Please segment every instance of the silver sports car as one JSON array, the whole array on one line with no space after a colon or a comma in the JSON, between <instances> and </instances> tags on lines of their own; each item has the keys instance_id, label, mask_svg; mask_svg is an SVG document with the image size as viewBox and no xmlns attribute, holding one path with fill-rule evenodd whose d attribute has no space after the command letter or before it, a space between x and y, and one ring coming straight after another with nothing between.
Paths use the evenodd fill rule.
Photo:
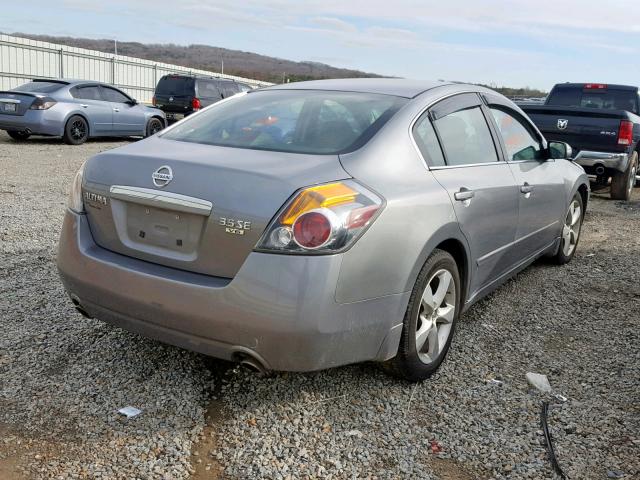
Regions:
<instances>
[{"instance_id":1,"label":"silver sports car","mask_svg":"<svg viewBox=\"0 0 640 480\"><path fill-rule=\"evenodd\" d=\"M103 136L151 136L166 127L166 115L159 109L142 105L120 90L110 85L93 81L71 80L37 79L8 91L0 91L0 130L6 130L11 137L17 140L25 140L33 135L61 136L66 143L75 145L83 143L89 138Z\"/></svg>"},{"instance_id":2,"label":"silver sports car","mask_svg":"<svg viewBox=\"0 0 640 480\"><path fill-rule=\"evenodd\" d=\"M209 107L149 139L97 155L86 162L73 183L59 246L58 265L62 279L78 311L156 339L224 359L242 362L258 370L308 371L371 360L384 363L393 372L413 381L431 376L447 354L459 316L471 305L538 258L546 255L561 265L571 260L576 250L589 195L589 182L582 168L566 159L571 155L568 144L548 142L515 104L493 91L472 85L419 82L394 79L355 79L318 81L281 85L237 95Z\"/></svg>"}]
</instances>

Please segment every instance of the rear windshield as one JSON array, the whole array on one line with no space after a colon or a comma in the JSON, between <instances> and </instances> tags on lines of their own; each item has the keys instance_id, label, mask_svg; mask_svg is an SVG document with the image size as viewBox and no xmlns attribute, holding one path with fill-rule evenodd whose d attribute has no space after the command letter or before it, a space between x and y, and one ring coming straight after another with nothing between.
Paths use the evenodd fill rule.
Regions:
<instances>
[{"instance_id":1,"label":"rear windshield","mask_svg":"<svg viewBox=\"0 0 640 480\"><path fill-rule=\"evenodd\" d=\"M194 78L171 76L166 76L161 78L155 90L156 94L175 95L186 95L193 94L194 86Z\"/></svg>"},{"instance_id":2,"label":"rear windshield","mask_svg":"<svg viewBox=\"0 0 640 480\"><path fill-rule=\"evenodd\" d=\"M184 121L162 136L167 139L204 144L240 148L311 154L337 154L352 151L364 145L408 100L393 96L361 93L290 90L267 90L249 93L226 102L219 103Z\"/></svg>"},{"instance_id":3,"label":"rear windshield","mask_svg":"<svg viewBox=\"0 0 640 480\"><path fill-rule=\"evenodd\" d=\"M56 91L65 86L65 84L54 82L29 82L12 89L12 91L24 92L45 93L52 93Z\"/></svg>"},{"instance_id":4,"label":"rear windshield","mask_svg":"<svg viewBox=\"0 0 640 480\"><path fill-rule=\"evenodd\" d=\"M550 95L546 105L590 108L612 110L625 110L638 114L637 93L632 90L605 89L599 90L589 90L578 87L574 87L554 89Z\"/></svg>"}]
</instances>

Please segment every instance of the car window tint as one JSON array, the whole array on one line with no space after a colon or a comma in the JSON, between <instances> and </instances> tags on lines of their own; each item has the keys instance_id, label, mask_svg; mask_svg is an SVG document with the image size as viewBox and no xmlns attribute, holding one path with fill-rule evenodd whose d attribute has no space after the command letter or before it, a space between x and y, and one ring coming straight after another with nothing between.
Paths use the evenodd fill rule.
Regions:
<instances>
[{"instance_id":1,"label":"car window tint","mask_svg":"<svg viewBox=\"0 0 640 480\"><path fill-rule=\"evenodd\" d=\"M60 89L67 84L55 82L35 81L18 86L12 89L12 91L24 92L43 93L52 93Z\"/></svg>"},{"instance_id":2,"label":"car window tint","mask_svg":"<svg viewBox=\"0 0 640 480\"><path fill-rule=\"evenodd\" d=\"M106 87L102 87L103 93L105 100L116 103L125 103L130 100L127 96L120 92L112 88Z\"/></svg>"},{"instance_id":3,"label":"car window tint","mask_svg":"<svg viewBox=\"0 0 640 480\"><path fill-rule=\"evenodd\" d=\"M452 113L435 121L435 126L440 136L448 165L459 165L485 163L498 161L497 155L490 131L480 107L475 107Z\"/></svg>"},{"instance_id":4,"label":"car window tint","mask_svg":"<svg viewBox=\"0 0 640 480\"><path fill-rule=\"evenodd\" d=\"M205 98L214 98L218 99L222 97L216 81L210 80L198 80L197 84L198 86L198 96Z\"/></svg>"},{"instance_id":5,"label":"car window tint","mask_svg":"<svg viewBox=\"0 0 640 480\"><path fill-rule=\"evenodd\" d=\"M163 136L168 139L222 146L298 153L325 154L343 153L357 149L372 137L381 127L407 100L399 97L373 94L323 91L274 91L258 91L212 106L196 116L188 118Z\"/></svg>"},{"instance_id":6,"label":"car window tint","mask_svg":"<svg viewBox=\"0 0 640 480\"><path fill-rule=\"evenodd\" d=\"M87 86L85 87L76 87L71 91L74 98L92 100L103 100L98 86Z\"/></svg>"},{"instance_id":7,"label":"car window tint","mask_svg":"<svg viewBox=\"0 0 640 480\"><path fill-rule=\"evenodd\" d=\"M424 158L430 166L444 166L445 162L444 157L435 132L428 115L424 114L416 123L413 130L414 138Z\"/></svg>"},{"instance_id":8,"label":"car window tint","mask_svg":"<svg viewBox=\"0 0 640 480\"><path fill-rule=\"evenodd\" d=\"M500 132L503 138L507 151L510 160L533 160L542 158L542 148L540 143L530 131L518 119L504 111L496 108L490 108L491 111Z\"/></svg>"}]
</instances>

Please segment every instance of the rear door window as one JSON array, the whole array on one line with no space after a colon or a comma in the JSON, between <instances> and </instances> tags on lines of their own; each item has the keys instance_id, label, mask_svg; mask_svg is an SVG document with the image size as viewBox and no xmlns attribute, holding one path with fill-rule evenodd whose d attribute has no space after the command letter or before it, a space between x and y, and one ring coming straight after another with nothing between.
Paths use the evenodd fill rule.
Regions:
<instances>
[{"instance_id":1,"label":"rear door window","mask_svg":"<svg viewBox=\"0 0 640 480\"><path fill-rule=\"evenodd\" d=\"M438 119L434 122L445 152L447 165L464 165L497 162L498 157L488 125L480 106L476 106L454 112Z\"/></svg>"},{"instance_id":2,"label":"rear door window","mask_svg":"<svg viewBox=\"0 0 640 480\"><path fill-rule=\"evenodd\" d=\"M101 95L99 87L96 85L91 85L89 86L81 86L75 87L71 89L71 93L73 97L78 99L95 100L102 101L103 99Z\"/></svg>"}]
</instances>

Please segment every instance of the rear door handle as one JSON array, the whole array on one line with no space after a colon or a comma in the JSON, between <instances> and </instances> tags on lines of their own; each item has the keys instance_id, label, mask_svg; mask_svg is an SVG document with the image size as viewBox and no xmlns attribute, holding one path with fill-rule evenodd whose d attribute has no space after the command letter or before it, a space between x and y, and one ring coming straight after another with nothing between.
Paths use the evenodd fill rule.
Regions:
<instances>
[{"instance_id":1,"label":"rear door handle","mask_svg":"<svg viewBox=\"0 0 640 480\"><path fill-rule=\"evenodd\" d=\"M114 108L113 110L114 112L118 112L121 111L117 108Z\"/></svg>"},{"instance_id":2,"label":"rear door handle","mask_svg":"<svg viewBox=\"0 0 640 480\"><path fill-rule=\"evenodd\" d=\"M80 104L80 106L84 108L88 108L89 105L85 104Z\"/></svg>"},{"instance_id":3,"label":"rear door handle","mask_svg":"<svg viewBox=\"0 0 640 480\"><path fill-rule=\"evenodd\" d=\"M527 183L525 182L520 188L521 193L526 194L530 193L533 191L533 187Z\"/></svg>"},{"instance_id":4,"label":"rear door handle","mask_svg":"<svg viewBox=\"0 0 640 480\"><path fill-rule=\"evenodd\" d=\"M455 200L460 201L465 201L469 200L475 196L475 192L466 188L462 187L459 191L454 193L454 196Z\"/></svg>"}]
</instances>

